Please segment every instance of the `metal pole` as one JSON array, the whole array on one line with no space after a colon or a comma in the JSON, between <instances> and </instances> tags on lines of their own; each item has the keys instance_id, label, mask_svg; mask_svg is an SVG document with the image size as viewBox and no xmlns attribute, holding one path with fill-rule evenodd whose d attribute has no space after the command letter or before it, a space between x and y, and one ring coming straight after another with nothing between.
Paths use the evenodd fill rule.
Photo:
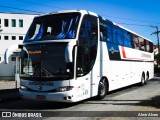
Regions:
<instances>
[{"instance_id":1,"label":"metal pole","mask_svg":"<svg viewBox=\"0 0 160 120\"><path fill-rule=\"evenodd\" d=\"M16 56L15 70L15 78L16 88L19 88L19 83L20 81L19 74L18 70L19 72L18 65L19 61L18 63L19 56L19 52L14 52L14 53Z\"/></svg>"},{"instance_id":2,"label":"metal pole","mask_svg":"<svg viewBox=\"0 0 160 120\"><path fill-rule=\"evenodd\" d=\"M156 26L157 33L157 37L158 47L158 54L160 49L159 46L159 33L158 26Z\"/></svg>"},{"instance_id":3,"label":"metal pole","mask_svg":"<svg viewBox=\"0 0 160 120\"><path fill-rule=\"evenodd\" d=\"M17 89L18 85L16 84L18 84L17 79L17 69L18 71L17 67L18 63L18 59L16 55L16 71L15 75L16 87Z\"/></svg>"},{"instance_id":4,"label":"metal pole","mask_svg":"<svg viewBox=\"0 0 160 120\"><path fill-rule=\"evenodd\" d=\"M158 48L158 58L159 58L159 53L160 53L160 45L159 45L159 33L160 33L160 31L158 30L158 26L149 26L153 28L156 28L156 31L151 34L152 35L152 34L156 34L157 35L157 48ZM157 62L157 68L159 65L158 63L159 63L159 61ZM160 60L158 59L158 60Z\"/></svg>"}]
</instances>

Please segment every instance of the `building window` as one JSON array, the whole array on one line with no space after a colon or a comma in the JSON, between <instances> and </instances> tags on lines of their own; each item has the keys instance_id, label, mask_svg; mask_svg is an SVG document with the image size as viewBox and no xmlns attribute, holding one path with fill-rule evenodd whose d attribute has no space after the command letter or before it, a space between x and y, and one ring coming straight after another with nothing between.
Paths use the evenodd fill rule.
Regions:
<instances>
[{"instance_id":1,"label":"building window","mask_svg":"<svg viewBox=\"0 0 160 120\"><path fill-rule=\"evenodd\" d=\"M14 19L12 19L12 27L16 27L16 20Z\"/></svg>"},{"instance_id":2,"label":"building window","mask_svg":"<svg viewBox=\"0 0 160 120\"><path fill-rule=\"evenodd\" d=\"M16 40L16 36L12 36L12 40Z\"/></svg>"},{"instance_id":3,"label":"building window","mask_svg":"<svg viewBox=\"0 0 160 120\"><path fill-rule=\"evenodd\" d=\"M0 39L1 41L1 37L0 35Z\"/></svg>"},{"instance_id":4,"label":"building window","mask_svg":"<svg viewBox=\"0 0 160 120\"><path fill-rule=\"evenodd\" d=\"M4 26L7 27L9 26L9 22L8 19L4 19Z\"/></svg>"},{"instance_id":5,"label":"building window","mask_svg":"<svg viewBox=\"0 0 160 120\"><path fill-rule=\"evenodd\" d=\"M1 62L1 58L0 56L0 60Z\"/></svg>"},{"instance_id":6,"label":"building window","mask_svg":"<svg viewBox=\"0 0 160 120\"><path fill-rule=\"evenodd\" d=\"M9 38L9 36L4 36L4 40L8 40Z\"/></svg>"},{"instance_id":7,"label":"building window","mask_svg":"<svg viewBox=\"0 0 160 120\"><path fill-rule=\"evenodd\" d=\"M23 27L23 20L19 20L19 27Z\"/></svg>"},{"instance_id":8,"label":"building window","mask_svg":"<svg viewBox=\"0 0 160 120\"><path fill-rule=\"evenodd\" d=\"M16 57L11 57L11 61L16 61Z\"/></svg>"},{"instance_id":9,"label":"building window","mask_svg":"<svg viewBox=\"0 0 160 120\"><path fill-rule=\"evenodd\" d=\"M19 36L19 40L23 40L23 36Z\"/></svg>"}]
</instances>

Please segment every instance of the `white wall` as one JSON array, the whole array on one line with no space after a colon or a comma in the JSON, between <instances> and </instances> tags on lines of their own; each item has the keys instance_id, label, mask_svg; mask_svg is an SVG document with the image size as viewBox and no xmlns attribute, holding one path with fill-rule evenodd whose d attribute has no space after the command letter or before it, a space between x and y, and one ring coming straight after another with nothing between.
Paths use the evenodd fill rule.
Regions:
<instances>
[{"instance_id":1,"label":"white wall","mask_svg":"<svg viewBox=\"0 0 160 120\"><path fill-rule=\"evenodd\" d=\"M14 76L14 73L15 61L11 61L11 57L10 56L9 64L4 64L4 54L6 49L12 45L16 44L20 44L24 41L23 40L19 40L19 36L23 37L24 40L25 34L26 34L29 27L34 17L38 15L27 14L23 14L7 13L0 13L0 22L1 20L0 27L1 25L0 29L2 29L2 31L0 31L0 58L0 80L2 76ZM16 27L12 27L12 19L15 19L16 21ZM4 19L8 19L8 27L5 27L4 24ZM19 20L23 20L23 27L19 27ZM5 41L4 36L8 36L8 40L6 40ZM12 36L15 36L16 38L16 40L12 40Z\"/></svg>"}]
</instances>

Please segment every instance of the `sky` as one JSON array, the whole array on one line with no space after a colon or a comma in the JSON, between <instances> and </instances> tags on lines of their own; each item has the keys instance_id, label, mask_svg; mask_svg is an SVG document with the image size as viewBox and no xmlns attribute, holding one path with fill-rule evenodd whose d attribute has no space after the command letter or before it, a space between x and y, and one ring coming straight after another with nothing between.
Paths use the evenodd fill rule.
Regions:
<instances>
[{"instance_id":1,"label":"sky","mask_svg":"<svg viewBox=\"0 0 160 120\"><path fill-rule=\"evenodd\" d=\"M154 28L149 26L158 26L160 31L160 0L108 0L34 0L0 0L0 12L24 13L35 14L43 14L47 13L52 12L69 9L76 9L80 10L80 9L94 12L101 16L106 18L107 19L117 23L137 33L142 36L151 40L156 46L157 42L157 37L155 34L151 35L151 33L155 32L157 30Z\"/></svg>"}]
</instances>

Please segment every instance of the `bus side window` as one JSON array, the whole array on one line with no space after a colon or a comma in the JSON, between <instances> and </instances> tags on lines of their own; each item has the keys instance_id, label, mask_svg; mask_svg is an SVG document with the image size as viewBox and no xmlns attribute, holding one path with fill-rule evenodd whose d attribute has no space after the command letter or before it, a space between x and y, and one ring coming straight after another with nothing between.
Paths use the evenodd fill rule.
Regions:
<instances>
[{"instance_id":1,"label":"bus side window","mask_svg":"<svg viewBox=\"0 0 160 120\"><path fill-rule=\"evenodd\" d=\"M89 15L85 15L84 17L80 28L79 39L78 38L79 42L77 52L77 77L83 76L87 74L91 71L96 59L97 53L98 37L98 25L97 18L93 16Z\"/></svg>"},{"instance_id":2,"label":"bus side window","mask_svg":"<svg viewBox=\"0 0 160 120\"><path fill-rule=\"evenodd\" d=\"M126 31L124 31L124 46L131 48L133 48L133 42L132 44L133 41L132 40L131 33Z\"/></svg>"},{"instance_id":3,"label":"bus side window","mask_svg":"<svg viewBox=\"0 0 160 120\"><path fill-rule=\"evenodd\" d=\"M80 36L82 38L89 38L90 37L91 31L90 22L87 20L83 22L81 27Z\"/></svg>"},{"instance_id":4,"label":"bus side window","mask_svg":"<svg viewBox=\"0 0 160 120\"><path fill-rule=\"evenodd\" d=\"M139 39L138 36L137 36L133 34L132 33L133 44L135 49L139 50L139 45L140 47L139 43Z\"/></svg>"},{"instance_id":5,"label":"bus side window","mask_svg":"<svg viewBox=\"0 0 160 120\"><path fill-rule=\"evenodd\" d=\"M149 50L150 48L149 52L152 53L153 51L153 43L151 42L149 42Z\"/></svg>"},{"instance_id":6,"label":"bus side window","mask_svg":"<svg viewBox=\"0 0 160 120\"><path fill-rule=\"evenodd\" d=\"M149 41L146 40L146 51L149 52L150 52L150 46Z\"/></svg>"},{"instance_id":7,"label":"bus side window","mask_svg":"<svg viewBox=\"0 0 160 120\"><path fill-rule=\"evenodd\" d=\"M118 32L116 28L118 27L113 26L113 43L117 44L118 42L117 43L118 37Z\"/></svg>"},{"instance_id":8,"label":"bus side window","mask_svg":"<svg viewBox=\"0 0 160 120\"><path fill-rule=\"evenodd\" d=\"M143 38L139 37L139 50L145 51L145 43Z\"/></svg>"},{"instance_id":9,"label":"bus side window","mask_svg":"<svg viewBox=\"0 0 160 120\"><path fill-rule=\"evenodd\" d=\"M106 27L101 25L100 28L100 40L106 42L108 40L107 37L107 28Z\"/></svg>"},{"instance_id":10,"label":"bus side window","mask_svg":"<svg viewBox=\"0 0 160 120\"><path fill-rule=\"evenodd\" d=\"M112 42L113 40L113 26L108 24L107 27L107 41L108 41Z\"/></svg>"}]
</instances>

